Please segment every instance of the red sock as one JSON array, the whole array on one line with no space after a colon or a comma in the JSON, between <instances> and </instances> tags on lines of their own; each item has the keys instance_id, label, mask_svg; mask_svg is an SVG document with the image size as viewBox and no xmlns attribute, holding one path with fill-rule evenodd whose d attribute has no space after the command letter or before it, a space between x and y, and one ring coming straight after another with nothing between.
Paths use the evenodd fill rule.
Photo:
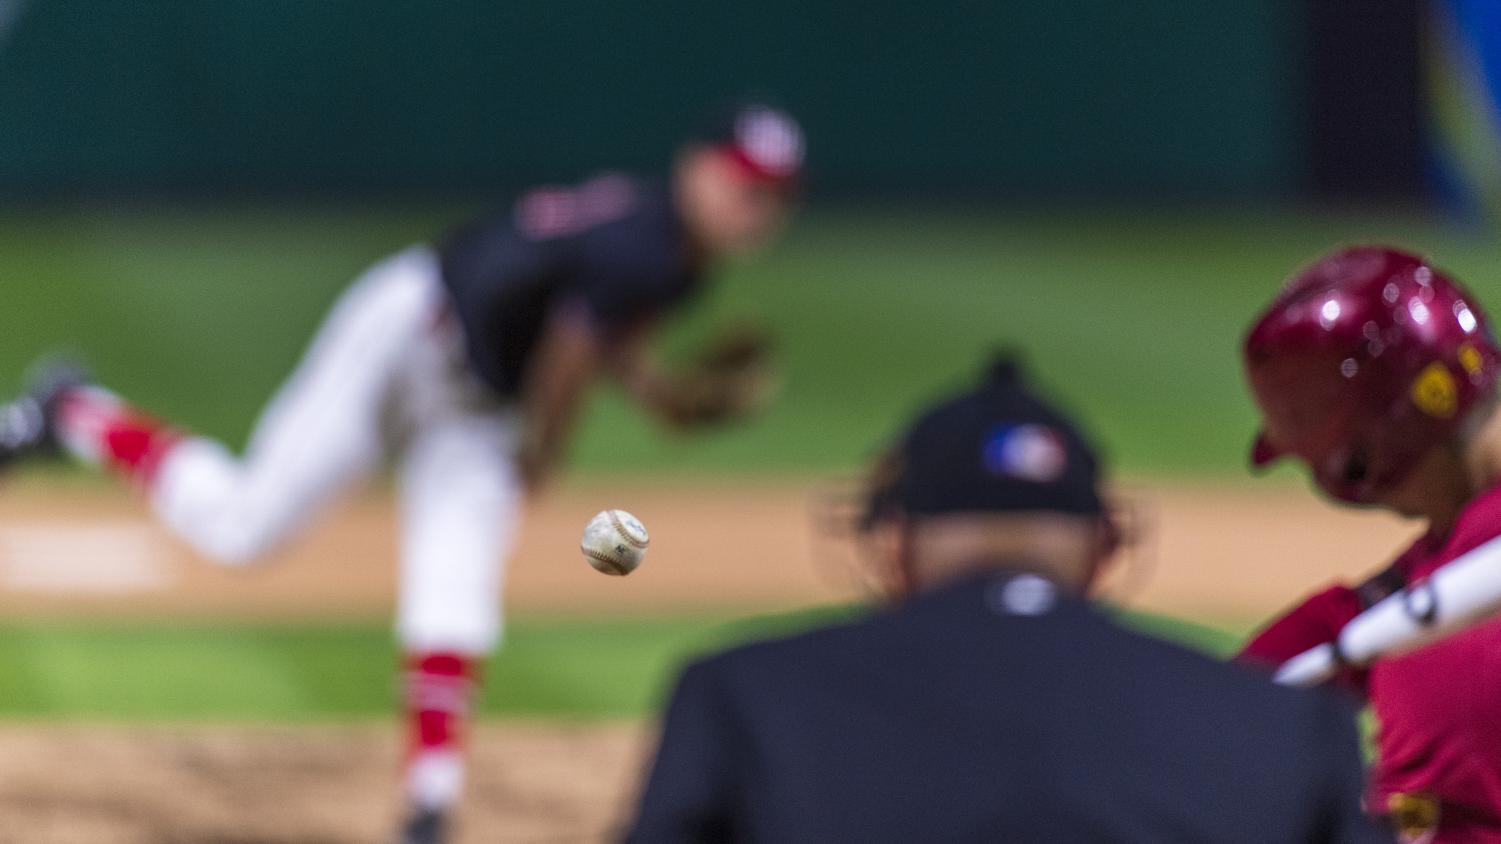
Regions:
<instances>
[{"instance_id":1,"label":"red sock","mask_svg":"<svg viewBox=\"0 0 1501 844\"><path fill-rule=\"evenodd\" d=\"M81 387L69 391L61 397L58 412L58 435L64 446L76 456L88 462L106 465L145 488L149 488L164 457L182 437L179 432L133 409L112 393L96 387Z\"/></svg>"},{"instance_id":2,"label":"red sock","mask_svg":"<svg viewBox=\"0 0 1501 844\"><path fill-rule=\"evenodd\" d=\"M412 800L428 809L442 808L457 799L463 779L462 760L463 740L472 694L478 671L477 660L453 653L409 654L406 669L406 714L409 732L409 749L406 773L407 789Z\"/></svg>"}]
</instances>

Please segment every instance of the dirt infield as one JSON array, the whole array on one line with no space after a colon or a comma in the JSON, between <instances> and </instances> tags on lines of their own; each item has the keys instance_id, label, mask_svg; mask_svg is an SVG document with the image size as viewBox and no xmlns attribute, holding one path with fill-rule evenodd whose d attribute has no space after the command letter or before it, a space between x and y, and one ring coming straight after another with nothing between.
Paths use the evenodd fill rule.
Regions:
<instances>
[{"instance_id":1,"label":"dirt infield","mask_svg":"<svg viewBox=\"0 0 1501 844\"><path fill-rule=\"evenodd\" d=\"M774 609L855 597L859 592L839 550L817 540L811 524L809 487L794 483L609 485L596 483L566 487L529 513L510 571L507 603L514 611L628 614L711 608ZM109 487L22 487L0 490L0 615L10 618L58 615L317 619L389 613L394 594L396 524L390 501L375 492L346 504L275 559L247 571L225 570L201 562L152 523L140 502ZM1125 594L1128 605L1219 623L1248 623L1322 581L1371 569L1389 555L1414 529L1390 518L1333 509L1295 485L1144 483L1124 488L1149 526L1136 567L1125 573L1138 582ZM600 576L577 553L577 538L588 517L608 506L625 507L640 515L653 532L653 549L645 567L627 579Z\"/></svg>"},{"instance_id":2,"label":"dirt infield","mask_svg":"<svg viewBox=\"0 0 1501 844\"><path fill-rule=\"evenodd\" d=\"M6 727L0 732L0 844L386 844L396 828L398 750L388 728L352 727L141 729L130 730L80 727ZM457 841L461 844L557 844L608 839L627 816L646 742L644 730L632 726L482 725L473 736L471 782Z\"/></svg>"}]
</instances>

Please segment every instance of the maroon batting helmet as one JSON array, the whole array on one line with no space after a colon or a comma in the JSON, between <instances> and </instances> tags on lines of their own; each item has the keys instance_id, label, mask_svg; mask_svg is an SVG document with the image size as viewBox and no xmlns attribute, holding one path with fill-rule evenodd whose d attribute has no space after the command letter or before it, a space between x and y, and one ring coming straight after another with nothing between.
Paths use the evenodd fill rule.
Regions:
<instances>
[{"instance_id":1,"label":"maroon batting helmet","mask_svg":"<svg viewBox=\"0 0 1501 844\"><path fill-rule=\"evenodd\" d=\"M1361 246L1334 252L1296 274L1251 328L1244 344L1244 361L1250 386L1265 420L1252 452L1252 465L1261 466L1289 453L1307 462L1319 487L1335 498L1352 503L1369 503L1404 479L1428 451L1456 434L1471 408L1494 393L1501 355L1483 312L1460 285L1418 256L1385 247Z\"/></svg>"}]
</instances>

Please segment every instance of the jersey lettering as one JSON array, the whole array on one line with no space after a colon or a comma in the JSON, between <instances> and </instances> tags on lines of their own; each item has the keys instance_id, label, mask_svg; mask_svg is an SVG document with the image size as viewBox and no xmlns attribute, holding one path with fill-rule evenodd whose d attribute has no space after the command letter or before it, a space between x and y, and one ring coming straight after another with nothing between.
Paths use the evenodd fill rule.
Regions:
<instances>
[{"instance_id":1,"label":"jersey lettering","mask_svg":"<svg viewBox=\"0 0 1501 844\"><path fill-rule=\"evenodd\" d=\"M629 178L619 175L604 175L572 188L551 186L537 189L525 195L515 205L515 221L517 230L524 236L533 240L544 240L573 236L624 216L635 204L636 192Z\"/></svg>"}]
</instances>

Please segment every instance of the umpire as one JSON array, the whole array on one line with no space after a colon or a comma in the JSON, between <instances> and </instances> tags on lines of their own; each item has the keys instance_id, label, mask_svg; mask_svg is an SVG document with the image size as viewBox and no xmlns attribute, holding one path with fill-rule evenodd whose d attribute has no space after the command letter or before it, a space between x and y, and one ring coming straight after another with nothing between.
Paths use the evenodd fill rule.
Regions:
<instances>
[{"instance_id":1,"label":"umpire","mask_svg":"<svg viewBox=\"0 0 1501 844\"><path fill-rule=\"evenodd\" d=\"M667 714L662 741L629 842L1217 842L1389 842L1361 814L1362 772L1352 714L1340 701L1274 686L1248 672L1123 628L1085 599L1117 543L1092 450L1068 420L1035 395L1004 360L975 388L924 413L877 470L865 526L873 554L893 577L898 605L863 620L735 650L694 664L683 673Z\"/></svg>"}]
</instances>

